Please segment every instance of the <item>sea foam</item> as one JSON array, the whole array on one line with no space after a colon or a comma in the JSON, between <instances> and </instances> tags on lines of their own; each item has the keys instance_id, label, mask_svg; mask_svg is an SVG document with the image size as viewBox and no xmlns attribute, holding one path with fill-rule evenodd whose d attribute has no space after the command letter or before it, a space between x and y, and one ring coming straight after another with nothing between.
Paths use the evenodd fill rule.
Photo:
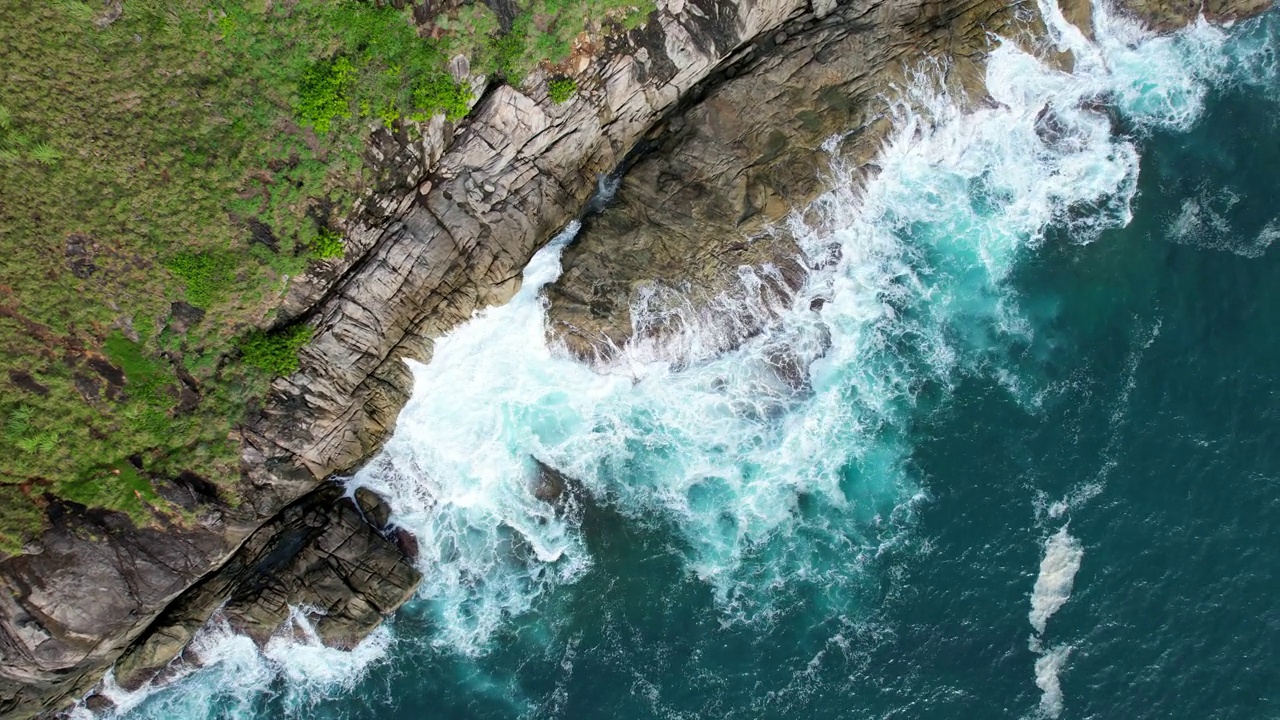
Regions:
<instances>
[{"instance_id":1,"label":"sea foam","mask_svg":"<svg viewBox=\"0 0 1280 720\"><path fill-rule=\"evenodd\" d=\"M542 287L560 275L559 254L578 230L573 225L530 261L521 291L507 305L486 310L438 341L430 364L411 363L415 389L384 452L350 481L388 497L395 521L418 537L424 583L412 610L431 619L428 643L465 657L488 653L493 636L513 617L528 616L549 592L588 573L594 561L574 519L536 498L536 459L563 472L630 522L674 529L685 567L711 589L726 623L769 622L774 595L802 586L837 613L856 613L858 592L883 549L911 532L915 507L928 499L927 480L912 472L910 431L932 389L946 390L965 373L994 378L1031 409L1040 390L1019 370L1036 328L1011 282L1021 262L1047 242L1048 227L1067 228L1073 242L1091 242L1130 219L1139 155L1133 138L1118 135L1099 103L1111 101L1134 127L1187 127L1200 115L1206 88L1236 66L1257 69L1266 62L1230 60L1225 32L1202 23L1172 37L1155 38L1097 6L1094 43L1044 4L1057 41L1077 57L1073 74L1045 66L1012 43L1000 43L988 60L987 81L994 103L969 113L937 86L938 68L919 68L917 82L883 98L896 126L877 162L882 171L863 186L852 169L836 168L832 190L788 223L814 270L791 304L766 308L782 322L726 353L716 339L700 338L693 307L681 350L715 347L677 367L659 347L628 347L612 373L596 373L548 346ZM297 707L348 687L391 650L392 634L385 629L350 655L316 648L302 627L261 654L248 640L213 626L197 651L209 666L174 684L118 699L131 717L251 717L282 683ZM1030 612L1043 713L1058 714L1064 701L1058 679L1071 651L1065 644L1046 651L1039 642L1050 618L1068 599L1084 550L1064 527L1047 540ZM743 273L744 292L726 302L753 302L751 290L768 268Z\"/></svg>"}]
</instances>

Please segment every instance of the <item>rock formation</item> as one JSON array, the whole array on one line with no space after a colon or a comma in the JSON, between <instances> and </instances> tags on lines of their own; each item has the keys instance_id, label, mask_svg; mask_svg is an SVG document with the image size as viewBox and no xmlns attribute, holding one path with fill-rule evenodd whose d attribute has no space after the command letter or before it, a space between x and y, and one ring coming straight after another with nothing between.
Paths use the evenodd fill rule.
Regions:
<instances>
[{"instance_id":1,"label":"rock formation","mask_svg":"<svg viewBox=\"0 0 1280 720\"><path fill-rule=\"evenodd\" d=\"M489 85L467 118L456 125L437 118L418 137L375 130L368 152L379 173L379 191L364 200L346 228L347 257L293 283L281 315L311 323L317 331L296 375L275 382L271 395L243 429L242 482L230 498L196 476L157 481L161 492L188 512L165 527L138 529L119 514L54 503L52 527L28 553L0 562L0 718L23 718L59 708L87 691L113 663L123 683L141 683L177 656L195 631L219 608L229 622L260 640L272 634L297 604L320 608L314 626L329 643L349 647L412 593L419 578L409 559L413 543L388 527L384 508L366 495L353 502L322 480L371 456L388 436L412 386L403 359L429 360L434 340L481 308L510 299L529 256L583 209L602 175L631 164L615 205L593 220L565 257L566 275L549 290L556 332L581 356L603 353L632 336L630 309L639 293L658 284L689 294L694 307L736 287L746 267L761 280L755 290L783 300L804 275L791 237L761 230L818 194L827 156L819 145L835 131L850 131L838 155L867 170L889 126L881 93L907 68L927 60L946 60L948 84L982 101L981 66L993 32L1015 37L1032 47L1044 36L1035 3L988 0L665 0L643 28L622 36L577 69L579 94L565 105L552 104L541 89L527 93L505 85ZM1169 29L1198 12L1200 0L1121 0L1121 6ZM1266 8L1264 0L1209 0L1205 11L1219 20ZM734 318L726 344L770 319ZM1088 29L1088 2L1071 0L1065 16ZM559 495L565 483L548 476L545 491Z\"/></svg>"}]
</instances>

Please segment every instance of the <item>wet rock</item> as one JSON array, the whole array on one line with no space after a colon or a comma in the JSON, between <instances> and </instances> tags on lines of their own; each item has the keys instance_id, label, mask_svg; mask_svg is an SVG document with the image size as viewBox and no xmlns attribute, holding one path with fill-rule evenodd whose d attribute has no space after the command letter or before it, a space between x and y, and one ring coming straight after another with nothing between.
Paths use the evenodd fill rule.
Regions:
<instances>
[{"instance_id":1,"label":"wet rock","mask_svg":"<svg viewBox=\"0 0 1280 720\"><path fill-rule=\"evenodd\" d=\"M410 561L416 561L420 552L418 539L415 535L406 529L401 527L396 527L393 531L393 538L397 547L404 556Z\"/></svg>"},{"instance_id":2,"label":"wet rock","mask_svg":"<svg viewBox=\"0 0 1280 720\"><path fill-rule=\"evenodd\" d=\"M537 499L554 507L559 515L580 522L590 500L589 495L581 483L558 470L534 458L535 471L531 489Z\"/></svg>"},{"instance_id":3,"label":"wet rock","mask_svg":"<svg viewBox=\"0 0 1280 720\"><path fill-rule=\"evenodd\" d=\"M680 337L693 315L721 351L730 349L774 322L809 269L790 233L768 229L818 196L832 172L828 138L843 134L837 155L855 168L870 165L891 129L881 97L885 87L903 84L902 70L930 59L947 58L953 69L948 79L952 92L976 105L987 100L980 60L997 37L1043 37L1045 28L1037 15L1001 2L954 3L928 0L913 3L852 2L835 7L826 18L798 18L781 27L789 39L785 45L770 44L743 62L740 73L711 89L703 100L680 112L680 130L669 133L626 174L612 205L586 225L562 256L563 274L547 291L552 334L580 359L608 362L615 348L632 341L655 347L663 358L682 363L691 349ZM654 287L671 288L687 306L674 326L665 319L676 316L670 307L653 308ZM748 289L772 270L782 282L760 284L761 294Z\"/></svg>"},{"instance_id":4,"label":"wet rock","mask_svg":"<svg viewBox=\"0 0 1280 720\"><path fill-rule=\"evenodd\" d=\"M359 487L354 494L357 503L366 520L374 527L381 531L387 528L392 510L388 503L377 493L365 487Z\"/></svg>"},{"instance_id":5,"label":"wet rock","mask_svg":"<svg viewBox=\"0 0 1280 720\"><path fill-rule=\"evenodd\" d=\"M1148 27L1159 32L1171 32L1194 22L1202 13L1209 21L1217 23L1233 21L1261 13L1272 7L1272 0L1116 0L1114 6L1121 12L1137 19Z\"/></svg>"},{"instance_id":6,"label":"wet rock","mask_svg":"<svg viewBox=\"0 0 1280 720\"><path fill-rule=\"evenodd\" d=\"M116 678L124 688L136 687L152 677L179 654L196 632L218 608L233 628L264 644L289 620L293 608L304 606L315 610L313 621L318 635L327 645L349 649L366 636L388 615L411 597L422 577L399 547L366 521L363 511L335 485L326 485L293 504L252 535L230 561L171 604L116 663Z\"/></svg>"},{"instance_id":7,"label":"wet rock","mask_svg":"<svg viewBox=\"0 0 1280 720\"><path fill-rule=\"evenodd\" d=\"M86 697L84 701L85 708L94 713L100 714L105 713L115 708L115 703L109 698L99 693L94 693Z\"/></svg>"}]
</instances>

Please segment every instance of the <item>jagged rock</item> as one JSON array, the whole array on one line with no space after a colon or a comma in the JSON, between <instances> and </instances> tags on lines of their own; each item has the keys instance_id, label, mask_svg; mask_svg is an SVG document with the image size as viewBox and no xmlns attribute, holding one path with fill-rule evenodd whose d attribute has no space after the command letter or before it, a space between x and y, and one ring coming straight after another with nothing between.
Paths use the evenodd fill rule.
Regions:
<instances>
[{"instance_id":1,"label":"jagged rock","mask_svg":"<svg viewBox=\"0 0 1280 720\"><path fill-rule=\"evenodd\" d=\"M98 693L94 693L85 698L84 703L85 708L95 713L106 713L115 707L115 703L109 698L104 695Z\"/></svg>"},{"instance_id":2,"label":"jagged rock","mask_svg":"<svg viewBox=\"0 0 1280 720\"><path fill-rule=\"evenodd\" d=\"M531 490L537 499L552 506L560 516L581 524L592 503L592 499L581 482L534 458L536 472L532 482Z\"/></svg>"},{"instance_id":3,"label":"jagged rock","mask_svg":"<svg viewBox=\"0 0 1280 720\"><path fill-rule=\"evenodd\" d=\"M1117 9L1140 20L1144 25L1161 32L1168 32L1186 26L1202 14L1210 21L1216 23L1227 22L1257 14L1271 8L1274 0L1115 0L1114 4Z\"/></svg>"},{"instance_id":4,"label":"jagged rock","mask_svg":"<svg viewBox=\"0 0 1280 720\"><path fill-rule=\"evenodd\" d=\"M374 527L381 531L387 529L392 510L385 500L375 492L365 487L359 487L354 494L357 503L366 520Z\"/></svg>"},{"instance_id":5,"label":"jagged rock","mask_svg":"<svg viewBox=\"0 0 1280 720\"><path fill-rule=\"evenodd\" d=\"M193 522L135 529L123 515L50 502L51 528L37 542L43 553L4 558L0 569L0 720L52 710L87 691L115 660L119 677L136 684L172 656L182 640L229 597L243 624L261 636L293 599L309 598L327 611L315 624L326 641L347 646L411 591L412 536L395 530L393 543L369 526L351 526L356 507L331 497L327 512L308 511L319 481L374 454L391 431L413 383L403 359L429 360L433 341L483 307L509 300L531 255L585 206L601 174L613 172L640 142L659 150L634 166L615 206L593 222L566 257L566 276L552 291L552 315L562 336L579 335L584 349L630 337L629 302L642 285L657 282L707 298L738 280L738 268L775 264L760 290L780 302L802 278L793 240L784 234L760 236L758 230L814 195L826 158L817 145L834 129L864 128L841 143L839 154L871 173L876 141L890 124L870 99L909 59L944 53L953 59L948 82L985 103L980 67L987 32L1013 28L1008 2L993 0L852 0L834 6L800 0L665 0L646 26L612 43L578 72L579 92L574 102L555 106L505 86L491 87L461 124L434 117L416 133L375 131L365 149L375 172L375 190L350 218L329 218L343 233L346 256L293 279L279 314L308 321L317 330L296 374L275 382L260 411L240 430L242 477L219 498L192 494ZM1120 0L1120 6L1167 29L1198 13L1201 0ZM106 362L91 366L106 383L77 374L76 387L95 402L121 397L123 376ZM1220 20L1265 9L1268 0L1207 0L1205 14ZM759 330L769 317L735 318L726 342ZM1043 31L1033 3L1018 3L1030 36ZM1088 26L1081 0L1069 0L1066 17ZM678 333L678 324L657 324L657 332ZM345 536L354 555L333 545ZM542 87L544 78L534 73L528 87ZM359 590L343 594L347 579Z\"/></svg>"},{"instance_id":6,"label":"jagged rock","mask_svg":"<svg viewBox=\"0 0 1280 720\"><path fill-rule=\"evenodd\" d=\"M870 163L890 130L883 88L904 83L902 71L932 57L953 60L952 92L977 104L985 99L980 63L996 35L1023 38L1029 48L1044 34L1042 22L1005 3L920 1L847 3L819 22L803 17L783 26L788 42L762 50L699 103L682 113L672 131L626 174L612 206L587 226L562 256L563 274L547 291L553 332L580 358L608 360L614 348L637 338L658 346L665 358L680 361L708 349L683 347L677 339L690 316L714 315L698 321L717 325L700 336L716 338L712 352L729 349L770 323L769 311L787 307L788 292L799 285L807 269L799 248L785 231L763 231L791 212L808 204L824 189L822 178L831 174L831 154L822 143L851 129L835 156L856 168ZM654 303L662 288L673 288L679 307Z\"/></svg>"},{"instance_id":7,"label":"jagged rock","mask_svg":"<svg viewBox=\"0 0 1280 720\"><path fill-rule=\"evenodd\" d=\"M387 616L411 597L422 577L393 541L388 541L338 485L326 485L290 506L252 535L231 561L179 598L156 620L115 664L116 680L126 688L138 687L174 659L218 607L232 627L265 644L290 617L291 607L305 606L316 610L315 629L325 644L345 648L353 647Z\"/></svg>"}]
</instances>

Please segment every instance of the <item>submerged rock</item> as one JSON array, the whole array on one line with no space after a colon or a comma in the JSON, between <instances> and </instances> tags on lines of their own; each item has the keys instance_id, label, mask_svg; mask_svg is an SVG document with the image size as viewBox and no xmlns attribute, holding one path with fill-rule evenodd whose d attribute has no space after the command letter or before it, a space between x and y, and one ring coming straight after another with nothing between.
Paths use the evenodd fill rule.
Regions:
<instances>
[{"instance_id":1,"label":"submerged rock","mask_svg":"<svg viewBox=\"0 0 1280 720\"><path fill-rule=\"evenodd\" d=\"M536 470L531 489L537 499L550 505L562 516L580 522L589 502L589 495L580 481L576 480L535 458L534 462Z\"/></svg>"}]
</instances>

